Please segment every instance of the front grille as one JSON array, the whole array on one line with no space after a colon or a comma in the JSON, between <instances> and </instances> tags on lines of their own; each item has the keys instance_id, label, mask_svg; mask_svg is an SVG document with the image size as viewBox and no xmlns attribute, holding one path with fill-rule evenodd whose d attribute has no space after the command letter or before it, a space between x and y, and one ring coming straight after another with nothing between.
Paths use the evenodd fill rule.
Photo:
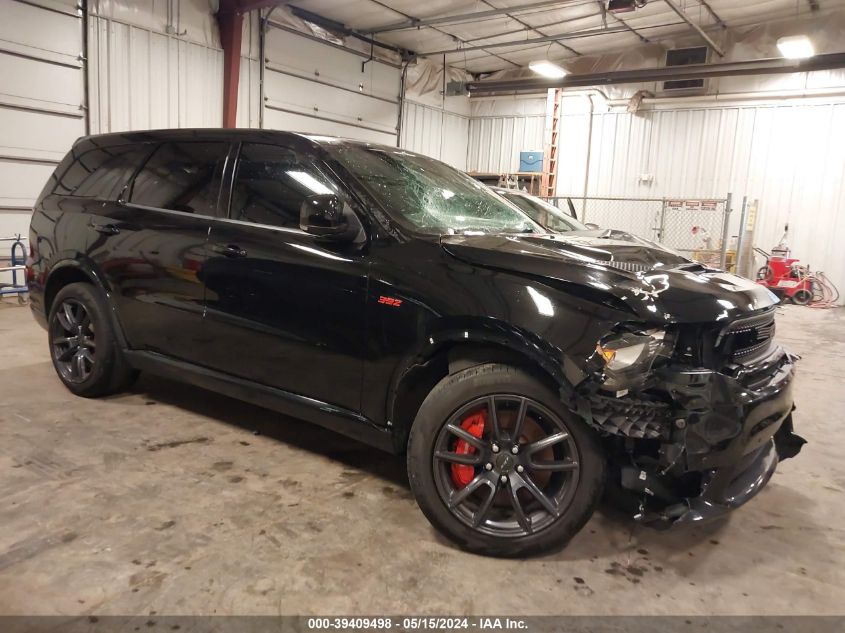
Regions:
<instances>
[{"instance_id":1,"label":"front grille","mask_svg":"<svg viewBox=\"0 0 845 633\"><path fill-rule=\"evenodd\" d=\"M764 356L771 346L775 333L775 319L774 309L769 309L763 313L741 318L736 320L724 327L717 338L716 345L722 352L724 356L734 362L747 363Z\"/></svg>"}]
</instances>

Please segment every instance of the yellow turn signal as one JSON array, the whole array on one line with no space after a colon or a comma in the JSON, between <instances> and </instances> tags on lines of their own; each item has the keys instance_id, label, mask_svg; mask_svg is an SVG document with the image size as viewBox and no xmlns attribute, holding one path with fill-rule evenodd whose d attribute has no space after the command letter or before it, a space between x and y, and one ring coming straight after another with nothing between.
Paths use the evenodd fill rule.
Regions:
<instances>
[{"instance_id":1,"label":"yellow turn signal","mask_svg":"<svg viewBox=\"0 0 845 633\"><path fill-rule=\"evenodd\" d=\"M614 350L602 348L600 345L597 345L596 350L604 359L606 363L610 363L614 359L616 355L616 351Z\"/></svg>"}]
</instances>

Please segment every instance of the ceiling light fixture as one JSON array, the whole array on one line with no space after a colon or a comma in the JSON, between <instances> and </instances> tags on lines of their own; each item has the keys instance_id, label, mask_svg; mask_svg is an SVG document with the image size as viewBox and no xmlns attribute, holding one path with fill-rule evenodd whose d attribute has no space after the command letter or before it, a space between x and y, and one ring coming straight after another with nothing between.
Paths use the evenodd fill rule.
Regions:
<instances>
[{"instance_id":1,"label":"ceiling light fixture","mask_svg":"<svg viewBox=\"0 0 845 633\"><path fill-rule=\"evenodd\" d=\"M541 60L528 63L530 70L542 76L550 78L561 78L567 75L567 71L558 65L547 60Z\"/></svg>"},{"instance_id":2,"label":"ceiling light fixture","mask_svg":"<svg viewBox=\"0 0 845 633\"><path fill-rule=\"evenodd\" d=\"M608 0L606 10L612 13L622 13L635 11L637 7L637 2L634 0ZM641 4L644 5L645 1Z\"/></svg>"},{"instance_id":3,"label":"ceiling light fixture","mask_svg":"<svg viewBox=\"0 0 845 633\"><path fill-rule=\"evenodd\" d=\"M799 35L779 38L777 42L777 46L784 58L789 59L804 59L812 57L816 54L812 43L806 35Z\"/></svg>"}]
</instances>

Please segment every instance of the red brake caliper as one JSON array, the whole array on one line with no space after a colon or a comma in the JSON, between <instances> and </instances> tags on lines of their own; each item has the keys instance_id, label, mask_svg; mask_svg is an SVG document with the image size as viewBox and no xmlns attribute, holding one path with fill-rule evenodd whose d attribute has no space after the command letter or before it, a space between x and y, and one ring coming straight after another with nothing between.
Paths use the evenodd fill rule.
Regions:
<instances>
[{"instance_id":1,"label":"red brake caliper","mask_svg":"<svg viewBox=\"0 0 845 633\"><path fill-rule=\"evenodd\" d=\"M469 433L477 438L481 438L483 434L486 421L486 412L484 411L471 415L464 419L460 426ZM472 465L451 464L451 473L454 484L461 489L471 482L475 474L475 469ZM458 439L454 451L458 454L473 454L477 449L464 440Z\"/></svg>"}]
</instances>

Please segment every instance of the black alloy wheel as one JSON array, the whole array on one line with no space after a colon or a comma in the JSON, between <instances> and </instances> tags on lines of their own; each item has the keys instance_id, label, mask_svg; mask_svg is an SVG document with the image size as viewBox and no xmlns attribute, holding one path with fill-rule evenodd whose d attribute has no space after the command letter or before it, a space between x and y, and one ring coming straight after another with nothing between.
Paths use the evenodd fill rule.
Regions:
<instances>
[{"instance_id":1,"label":"black alloy wheel","mask_svg":"<svg viewBox=\"0 0 845 633\"><path fill-rule=\"evenodd\" d=\"M76 395L87 397L96 397L115 393L129 386L138 377L138 372L130 367L123 355L117 335L116 322L111 318L109 307L103 292L92 284L77 282L63 287L52 301L48 319L48 335L51 358L55 369L63 384Z\"/></svg>"},{"instance_id":2,"label":"black alloy wheel","mask_svg":"<svg viewBox=\"0 0 845 633\"><path fill-rule=\"evenodd\" d=\"M606 458L596 432L562 403L558 391L548 379L528 368L486 362L445 376L423 400L411 429L408 446L408 473L412 491L422 511L435 527L462 548L476 553L498 556L524 556L562 546L572 538L590 518L602 495L606 477Z\"/></svg>"},{"instance_id":3,"label":"black alloy wheel","mask_svg":"<svg viewBox=\"0 0 845 633\"><path fill-rule=\"evenodd\" d=\"M58 372L65 381L78 384L84 382L90 377L95 365L96 344L94 327L89 314L84 305L75 299L68 298L61 302L51 323L51 346L54 362Z\"/></svg>"},{"instance_id":4,"label":"black alloy wheel","mask_svg":"<svg viewBox=\"0 0 845 633\"><path fill-rule=\"evenodd\" d=\"M470 527L493 536L506 537L526 536L542 530L562 515L571 502L577 486L580 467L577 448L566 424L555 414L536 400L513 394L496 394L475 399L459 409L443 427L436 442L433 456L435 481L442 500L456 517ZM478 413L486 420L483 437L477 437L461 426ZM472 468L472 479L465 484L455 476L454 464Z\"/></svg>"}]
</instances>

